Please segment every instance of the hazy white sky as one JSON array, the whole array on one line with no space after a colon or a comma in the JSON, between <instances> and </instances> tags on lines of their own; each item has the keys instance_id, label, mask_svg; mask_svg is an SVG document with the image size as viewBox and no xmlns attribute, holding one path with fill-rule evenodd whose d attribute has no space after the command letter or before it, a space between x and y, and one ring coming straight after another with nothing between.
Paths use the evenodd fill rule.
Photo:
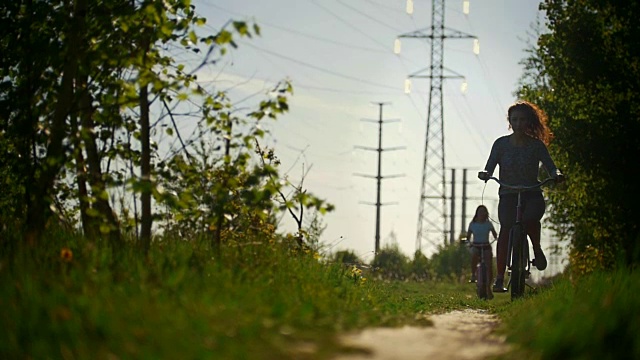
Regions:
<instances>
[{"instance_id":1,"label":"hazy white sky","mask_svg":"<svg viewBox=\"0 0 640 360\"><path fill-rule=\"evenodd\" d=\"M406 0L199 0L194 2L199 13L207 17L209 27L218 28L231 18L259 23L263 34L256 39L239 41L239 48L233 50L219 62L214 75L221 88L233 88L231 93L238 101L255 94L260 94L240 102L237 106L249 105L281 79L290 79L295 92L290 101L291 112L266 126L270 133L268 145L273 146L291 180L299 180L303 167L309 171L304 184L308 190L336 205L336 210L323 219L327 227L322 236L323 242L331 246L331 250L352 249L367 262L373 257L376 207L362 203L376 203L376 181L354 173L377 175L377 151L356 150L356 146L377 147L377 125L362 119L378 119L380 108L372 103L385 102L383 118L400 120L383 126L383 147L405 147L400 150L383 152L382 175L403 175L382 181L382 203L392 203L382 207L381 245L390 242L392 232L401 250L411 256L415 251L426 127L429 79L413 79L411 95L404 94L404 82L407 77L428 67L430 60L429 41L403 38L401 54L393 53L394 40L400 35L429 27L431 23L431 0L414 0L413 15L405 13ZM444 115L445 167L458 169L469 168L468 183L467 223L484 195L484 201L497 222L497 187L488 184L483 195L484 183L476 179L477 170L482 170L494 139L507 133L506 110L515 99L513 94L522 70L520 62L524 57L533 24L540 15L537 0L471 0L469 15L463 14L463 0L446 1L445 26L476 36L480 43L480 55L473 54L473 39L445 39L444 67L467 77L468 91L461 93L462 79L446 80L444 84ZM428 255L435 250L434 245L422 243L422 251ZM457 171L457 195L461 195L461 171ZM456 233L461 230L459 217L455 221Z\"/></svg>"}]
</instances>

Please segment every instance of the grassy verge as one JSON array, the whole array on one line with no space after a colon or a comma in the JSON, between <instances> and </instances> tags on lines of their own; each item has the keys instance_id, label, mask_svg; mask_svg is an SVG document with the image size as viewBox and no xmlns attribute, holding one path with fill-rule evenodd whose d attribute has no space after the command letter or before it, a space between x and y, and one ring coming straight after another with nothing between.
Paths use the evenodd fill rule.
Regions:
<instances>
[{"instance_id":1,"label":"grassy verge","mask_svg":"<svg viewBox=\"0 0 640 360\"><path fill-rule=\"evenodd\" d=\"M193 358L246 359L323 359L336 352L335 335L343 331L370 326L391 326L403 324L428 325L423 314L462 308L491 308L508 298L488 302L475 299L473 286L469 284L383 282L355 276L351 269L323 263L308 254L293 253L283 244L256 241L228 248L215 260L206 246L184 241L164 241L155 243L146 259L132 247L117 250L67 234L52 236L36 248L18 250L9 257L5 251L0 258L0 358L22 359L37 358L111 359L116 358L159 359Z\"/></svg>"},{"instance_id":2,"label":"grassy verge","mask_svg":"<svg viewBox=\"0 0 640 360\"><path fill-rule=\"evenodd\" d=\"M573 282L565 278L561 278L554 282L553 286L531 297L499 309L501 316L504 320L502 329L516 348L513 354L509 354L506 358L539 359L640 359L640 273L621 271L591 274Z\"/></svg>"}]
</instances>

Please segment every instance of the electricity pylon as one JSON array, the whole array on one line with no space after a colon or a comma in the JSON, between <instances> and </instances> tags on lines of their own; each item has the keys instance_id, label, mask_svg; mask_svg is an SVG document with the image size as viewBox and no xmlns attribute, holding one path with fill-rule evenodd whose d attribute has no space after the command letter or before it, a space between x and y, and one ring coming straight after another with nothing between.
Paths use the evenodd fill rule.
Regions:
<instances>
[{"instance_id":1,"label":"electricity pylon","mask_svg":"<svg viewBox=\"0 0 640 360\"><path fill-rule=\"evenodd\" d=\"M416 250L421 252L423 241L433 246L438 243L447 244L447 218L446 201L444 137L443 96L443 81L447 78L464 78L463 76L448 69L453 75L444 75L444 39L452 39L475 38L477 37L455 30L445 28L445 0L432 0L431 27L413 32L400 35L399 38L413 38L426 39L431 42L431 67L410 75L409 78L430 78L430 84L427 123L418 222L416 244ZM421 75L425 70L429 70L426 75Z\"/></svg>"}]
</instances>

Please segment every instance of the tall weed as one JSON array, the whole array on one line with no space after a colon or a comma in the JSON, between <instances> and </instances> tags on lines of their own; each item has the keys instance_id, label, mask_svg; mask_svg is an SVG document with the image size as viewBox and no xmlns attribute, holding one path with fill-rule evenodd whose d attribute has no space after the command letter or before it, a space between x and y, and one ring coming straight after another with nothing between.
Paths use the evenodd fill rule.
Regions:
<instances>
[{"instance_id":1,"label":"tall weed","mask_svg":"<svg viewBox=\"0 0 640 360\"><path fill-rule=\"evenodd\" d=\"M360 326L368 321L365 310L377 307L370 287L354 281L342 267L322 264L309 254L292 254L285 245L259 241L226 248L219 259L213 259L207 247L198 243L166 239L156 242L147 258L136 251L134 246L116 250L100 243L93 243L68 234L58 234L34 249L20 249L13 257L1 256L0 264L0 358L110 358L185 358L266 359L295 357L290 353L296 343L306 340L308 329L313 327L317 341L322 342L323 334Z\"/></svg>"}]
</instances>

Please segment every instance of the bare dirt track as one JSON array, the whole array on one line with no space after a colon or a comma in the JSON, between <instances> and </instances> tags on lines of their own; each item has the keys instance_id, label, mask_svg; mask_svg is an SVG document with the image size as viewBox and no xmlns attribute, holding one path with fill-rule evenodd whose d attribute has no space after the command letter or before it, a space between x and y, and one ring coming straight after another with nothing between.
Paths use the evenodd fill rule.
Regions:
<instances>
[{"instance_id":1,"label":"bare dirt track","mask_svg":"<svg viewBox=\"0 0 640 360\"><path fill-rule=\"evenodd\" d=\"M341 354L333 359L337 360L406 360L429 359L451 360L486 359L504 353L509 349L503 338L494 334L494 330L499 323L498 318L484 311L474 310L464 310L429 316L434 326L425 327L379 328L367 329L357 333L345 335L341 340L345 347L356 350L347 354Z\"/></svg>"}]
</instances>

